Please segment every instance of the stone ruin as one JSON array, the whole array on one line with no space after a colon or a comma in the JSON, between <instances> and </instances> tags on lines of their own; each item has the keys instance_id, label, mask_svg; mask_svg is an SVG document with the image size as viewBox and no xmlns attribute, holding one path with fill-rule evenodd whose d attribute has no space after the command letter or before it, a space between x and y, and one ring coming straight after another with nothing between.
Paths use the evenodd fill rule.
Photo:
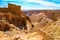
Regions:
<instances>
[{"instance_id":1,"label":"stone ruin","mask_svg":"<svg viewBox=\"0 0 60 40\"><path fill-rule=\"evenodd\" d=\"M20 13L21 11L21 6L17 6L12 4L8 4L8 8L0 8L0 12L5 12L3 13L7 12L5 13L9 12L13 12L11 13L16 12Z\"/></svg>"},{"instance_id":2,"label":"stone ruin","mask_svg":"<svg viewBox=\"0 0 60 40\"><path fill-rule=\"evenodd\" d=\"M27 23L28 25L31 25L30 27L32 26L30 19L28 18L29 17L22 13L22 11L21 11L21 6L17 6L12 4L8 4L8 8L0 8L0 12L2 12L4 15L2 15L3 17L2 18L6 19L10 24L13 24L20 28L23 29L23 28L26 29L26 30L29 29L27 28ZM5 17L5 18L4 17ZM27 22L28 21L28 22Z\"/></svg>"}]
</instances>

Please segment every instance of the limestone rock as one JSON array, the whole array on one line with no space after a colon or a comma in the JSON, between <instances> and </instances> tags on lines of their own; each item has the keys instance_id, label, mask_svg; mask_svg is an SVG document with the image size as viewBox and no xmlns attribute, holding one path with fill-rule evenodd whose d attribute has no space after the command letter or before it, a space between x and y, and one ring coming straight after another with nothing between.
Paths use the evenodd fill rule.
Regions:
<instances>
[{"instance_id":1,"label":"limestone rock","mask_svg":"<svg viewBox=\"0 0 60 40\"><path fill-rule=\"evenodd\" d=\"M47 36L44 32L37 30L34 31L28 34L28 39L31 40L49 40L47 39L52 40L53 40L51 37Z\"/></svg>"}]
</instances>

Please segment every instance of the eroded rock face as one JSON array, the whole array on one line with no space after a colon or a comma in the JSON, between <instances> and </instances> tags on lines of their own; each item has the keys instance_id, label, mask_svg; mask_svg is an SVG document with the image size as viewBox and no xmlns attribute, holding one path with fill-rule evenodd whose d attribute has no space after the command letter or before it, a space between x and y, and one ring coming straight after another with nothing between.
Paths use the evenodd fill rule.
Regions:
<instances>
[{"instance_id":1,"label":"eroded rock face","mask_svg":"<svg viewBox=\"0 0 60 40\"><path fill-rule=\"evenodd\" d=\"M9 22L9 23L13 24L17 26L21 25L22 21L22 17L18 16L19 15L14 15L10 13L7 13L4 15Z\"/></svg>"},{"instance_id":2,"label":"eroded rock face","mask_svg":"<svg viewBox=\"0 0 60 40\"><path fill-rule=\"evenodd\" d=\"M0 40L21 40L21 37L20 39L21 36L18 36L21 34L20 29L15 26L15 25L7 23L7 22L1 20L0 23Z\"/></svg>"},{"instance_id":3,"label":"eroded rock face","mask_svg":"<svg viewBox=\"0 0 60 40\"><path fill-rule=\"evenodd\" d=\"M23 29L23 28L27 30L27 25L26 27L27 23L26 20L29 21L30 25L31 23L31 22L29 18L29 17L22 13L21 8L21 6L17 6L12 4L8 4L8 8L0 8L0 11L5 15L0 15L2 16L1 19L3 19L7 21L11 24L13 24L17 26L18 27ZM3 10L4 10L4 11L3 12ZM32 26L32 25L31 24L31 26Z\"/></svg>"},{"instance_id":4,"label":"eroded rock face","mask_svg":"<svg viewBox=\"0 0 60 40\"><path fill-rule=\"evenodd\" d=\"M0 31L8 31L12 29L12 30L16 29L17 27L12 24L10 24L7 22L3 20L0 20ZM19 29L17 29L17 30L18 30Z\"/></svg>"},{"instance_id":5,"label":"eroded rock face","mask_svg":"<svg viewBox=\"0 0 60 40\"><path fill-rule=\"evenodd\" d=\"M40 13L38 14L33 16L33 15L29 18L32 19L32 21L31 19L33 26L34 24L34 29L33 27L34 30L38 29L44 32L45 34L46 32L46 36L47 35L54 39L55 40L60 40L59 36L60 37L59 33L60 34L59 30L60 32L60 16L56 16L60 13L50 13L52 14L48 13L47 14L43 13ZM50 15L49 16L49 14L50 14ZM34 17L35 17L35 18L34 19ZM47 40L47 39L46 38L46 40Z\"/></svg>"},{"instance_id":6,"label":"eroded rock face","mask_svg":"<svg viewBox=\"0 0 60 40\"><path fill-rule=\"evenodd\" d=\"M27 39L32 40L52 40L54 39L50 37L45 34L45 33L38 29L35 29L29 33L28 36L29 38Z\"/></svg>"},{"instance_id":7,"label":"eroded rock face","mask_svg":"<svg viewBox=\"0 0 60 40\"><path fill-rule=\"evenodd\" d=\"M30 19L33 25L35 25L36 28L36 25L42 27L46 27L44 26L49 25L54 22L53 20L49 18L46 14L42 13L40 13L36 15L32 15L31 14Z\"/></svg>"}]
</instances>

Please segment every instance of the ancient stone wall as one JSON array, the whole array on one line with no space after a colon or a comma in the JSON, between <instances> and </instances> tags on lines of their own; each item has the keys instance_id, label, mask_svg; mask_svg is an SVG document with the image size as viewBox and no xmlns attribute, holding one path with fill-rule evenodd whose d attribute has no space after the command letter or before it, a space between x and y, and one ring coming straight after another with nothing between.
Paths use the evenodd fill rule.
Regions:
<instances>
[{"instance_id":1,"label":"ancient stone wall","mask_svg":"<svg viewBox=\"0 0 60 40\"><path fill-rule=\"evenodd\" d=\"M17 6L12 4L8 4L8 8L9 12L11 12L15 14L16 13L17 14L21 13L21 6Z\"/></svg>"},{"instance_id":2,"label":"ancient stone wall","mask_svg":"<svg viewBox=\"0 0 60 40\"><path fill-rule=\"evenodd\" d=\"M0 8L0 12L4 12L5 13L10 12L16 14L22 13L21 10L21 6L17 6L13 4L8 4L8 8Z\"/></svg>"},{"instance_id":3,"label":"ancient stone wall","mask_svg":"<svg viewBox=\"0 0 60 40\"><path fill-rule=\"evenodd\" d=\"M8 8L0 8L0 12L2 12L7 13L8 12Z\"/></svg>"}]
</instances>

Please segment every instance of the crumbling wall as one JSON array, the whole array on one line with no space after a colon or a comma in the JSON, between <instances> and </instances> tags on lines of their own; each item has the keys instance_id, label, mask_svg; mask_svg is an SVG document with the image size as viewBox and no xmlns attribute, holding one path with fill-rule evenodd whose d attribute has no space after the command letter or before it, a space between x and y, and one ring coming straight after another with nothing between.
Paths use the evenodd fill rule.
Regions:
<instances>
[{"instance_id":1,"label":"crumbling wall","mask_svg":"<svg viewBox=\"0 0 60 40\"><path fill-rule=\"evenodd\" d=\"M0 12L7 13L8 12L8 8L0 8Z\"/></svg>"},{"instance_id":2,"label":"crumbling wall","mask_svg":"<svg viewBox=\"0 0 60 40\"><path fill-rule=\"evenodd\" d=\"M0 8L0 12L1 12L5 13L10 12L14 14L18 14L22 13L21 10L21 6L17 6L13 4L8 4L8 8Z\"/></svg>"},{"instance_id":3,"label":"crumbling wall","mask_svg":"<svg viewBox=\"0 0 60 40\"><path fill-rule=\"evenodd\" d=\"M21 6L17 6L12 4L8 4L8 8L9 12L13 12L11 13L17 14L21 13Z\"/></svg>"}]
</instances>

